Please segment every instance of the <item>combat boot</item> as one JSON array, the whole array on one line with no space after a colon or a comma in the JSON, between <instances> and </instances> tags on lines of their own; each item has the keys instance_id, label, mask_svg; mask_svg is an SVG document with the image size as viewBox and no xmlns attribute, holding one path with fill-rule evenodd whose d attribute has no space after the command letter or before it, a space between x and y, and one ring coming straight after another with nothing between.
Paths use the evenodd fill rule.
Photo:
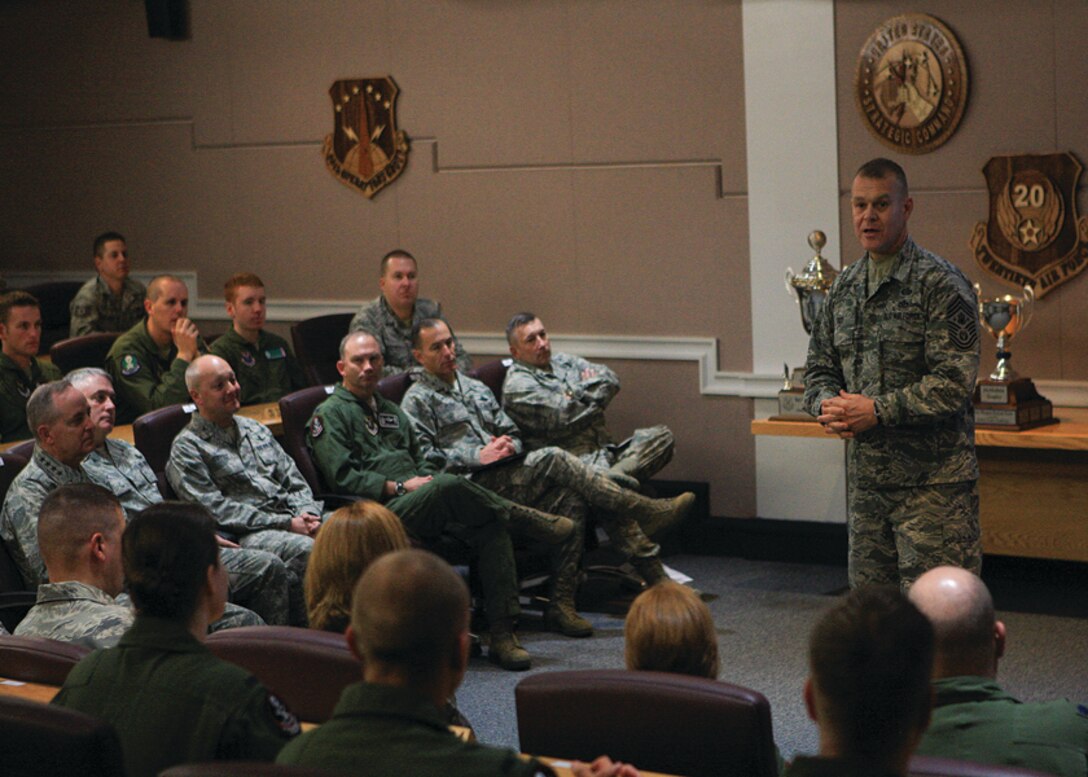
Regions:
<instances>
[{"instance_id":1,"label":"combat boot","mask_svg":"<svg viewBox=\"0 0 1088 777\"><path fill-rule=\"evenodd\" d=\"M577 613L575 606L575 595L580 575L579 563L582 545L579 534L570 538L559 551L553 574L550 601L544 612L544 620L547 628L569 637L579 638L592 636L593 631L592 624Z\"/></svg>"},{"instance_id":2,"label":"combat boot","mask_svg":"<svg viewBox=\"0 0 1088 777\"><path fill-rule=\"evenodd\" d=\"M497 664L503 669L513 671L521 671L529 669L531 664L531 658L529 654L520 644L512 629L512 625L507 619L492 626L488 655L489 661Z\"/></svg>"},{"instance_id":3,"label":"combat boot","mask_svg":"<svg viewBox=\"0 0 1088 777\"><path fill-rule=\"evenodd\" d=\"M576 526L570 518L550 514L521 504L512 503L509 509L510 527L515 534L531 540L553 545L560 544L568 539Z\"/></svg>"},{"instance_id":4,"label":"combat boot","mask_svg":"<svg viewBox=\"0 0 1088 777\"><path fill-rule=\"evenodd\" d=\"M686 492L672 499L645 500L653 504L643 507L642 511L636 511L636 516L643 533L648 537L652 538L667 531L682 522L686 517L695 501L695 495L691 492Z\"/></svg>"},{"instance_id":5,"label":"combat boot","mask_svg":"<svg viewBox=\"0 0 1088 777\"><path fill-rule=\"evenodd\" d=\"M629 560L631 564L640 577L646 582L647 586L651 586L659 582L665 581L670 579L661 562L657 556L650 556L648 557L631 557Z\"/></svg>"}]
</instances>

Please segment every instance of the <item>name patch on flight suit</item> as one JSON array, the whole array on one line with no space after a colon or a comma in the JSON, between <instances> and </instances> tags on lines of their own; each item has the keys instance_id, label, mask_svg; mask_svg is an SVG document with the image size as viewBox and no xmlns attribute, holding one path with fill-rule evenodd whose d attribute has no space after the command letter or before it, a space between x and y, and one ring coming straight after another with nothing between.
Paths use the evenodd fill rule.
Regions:
<instances>
[{"instance_id":1,"label":"name patch on flight suit","mask_svg":"<svg viewBox=\"0 0 1088 777\"><path fill-rule=\"evenodd\" d=\"M276 360L286 358L286 351L284 347L280 346L281 347L270 348L265 350L264 353L265 358L271 360Z\"/></svg>"},{"instance_id":2,"label":"name patch on flight suit","mask_svg":"<svg viewBox=\"0 0 1088 777\"><path fill-rule=\"evenodd\" d=\"M378 417L378 422L381 428L386 429L399 429L399 419L396 414L386 413L381 413Z\"/></svg>"}]
</instances>

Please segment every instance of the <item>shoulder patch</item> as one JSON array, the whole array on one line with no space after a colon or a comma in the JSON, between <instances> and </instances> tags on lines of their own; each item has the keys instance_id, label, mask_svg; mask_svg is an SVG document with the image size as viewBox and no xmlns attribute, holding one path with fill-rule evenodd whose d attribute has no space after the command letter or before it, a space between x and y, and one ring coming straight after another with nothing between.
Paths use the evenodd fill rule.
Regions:
<instances>
[{"instance_id":1,"label":"shoulder patch","mask_svg":"<svg viewBox=\"0 0 1088 777\"><path fill-rule=\"evenodd\" d=\"M130 377L138 373L141 369L141 365L138 359L133 354L126 354L121 361L121 372L124 377Z\"/></svg>"},{"instance_id":2,"label":"shoulder patch","mask_svg":"<svg viewBox=\"0 0 1088 777\"><path fill-rule=\"evenodd\" d=\"M88 304L82 304L78 305L74 305L72 309L71 314L77 317L83 318L89 316L92 311L92 306Z\"/></svg>"},{"instance_id":3,"label":"shoulder patch","mask_svg":"<svg viewBox=\"0 0 1088 777\"><path fill-rule=\"evenodd\" d=\"M311 420L310 425L310 431L311 437L316 439L322 435L324 431L324 427L323 422L320 416L315 415Z\"/></svg>"},{"instance_id":4,"label":"shoulder patch","mask_svg":"<svg viewBox=\"0 0 1088 777\"><path fill-rule=\"evenodd\" d=\"M281 732L286 736L295 736L300 733L301 728L297 718L278 697L271 693L268 693L267 700L271 714Z\"/></svg>"},{"instance_id":5,"label":"shoulder patch","mask_svg":"<svg viewBox=\"0 0 1088 777\"><path fill-rule=\"evenodd\" d=\"M978 312L971 303L963 295L957 294L949 301L947 313L948 328L950 341L957 350L964 351L973 351L978 347L979 333Z\"/></svg>"},{"instance_id":6,"label":"shoulder patch","mask_svg":"<svg viewBox=\"0 0 1088 777\"><path fill-rule=\"evenodd\" d=\"M252 367L256 365L256 360L254 356L251 352L247 350L243 350L240 355L240 359L243 365L247 367Z\"/></svg>"}]
</instances>

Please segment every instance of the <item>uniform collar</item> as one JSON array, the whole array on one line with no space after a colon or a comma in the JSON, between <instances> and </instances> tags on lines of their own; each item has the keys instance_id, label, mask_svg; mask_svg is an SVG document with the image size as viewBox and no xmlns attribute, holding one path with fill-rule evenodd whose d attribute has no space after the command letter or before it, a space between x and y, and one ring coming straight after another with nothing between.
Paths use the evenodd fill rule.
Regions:
<instances>
[{"instance_id":1,"label":"uniform collar","mask_svg":"<svg viewBox=\"0 0 1088 777\"><path fill-rule=\"evenodd\" d=\"M205 653L209 652L205 645L197 640L185 625L168 619L137 614L134 624L125 633L118 642L118 647L136 647L151 648L165 652L178 653Z\"/></svg>"},{"instance_id":2,"label":"uniform collar","mask_svg":"<svg viewBox=\"0 0 1088 777\"><path fill-rule=\"evenodd\" d=\"M349 686L344 690L334 712L334 716L370 716L403 718L414 721L443 732L450 732L441 712L431 701L409 689L401 687L360 682Z\"/></svg>"},{"instance_id":3,"label":"uniform collar","mask_svg":"<svg viewBox=\"0 0 1088 777\"><path fill-rule=\"evenodd\" d=\"M40 585L37 592L36 604L41 604L82 600L105 605L111 605L116 604L115 600L104 591L94 586L75 580L45 583Z\"/></svg>"},{"instance_id":4,"label":"uniform collar","mask_svg":"<svg viewBox=\"0 0 1088 777\"><path fill-rule=\"evenodd\" d=\"M198 411L194 411L189 425L192 432L203 440L225 446L235 446L239 435L239 424L236 416L232 417L232 426L225 428L221 427L204 418Z\"/></svg>"},{"instance_id":5,"label":"uniform collar","mask_svg":"<svg viewBox=\"0 0 1088 777\"><path fill-rule=\"evenodd\" d=\"M933 683L935 694L934 707L956 704L998 700L1008 701L1019 703L1016 699L1005 691L994 678L979 676L957 676L937 679Z\"/></svg>"},{"instance_id":6,"label":"uniform collar","mask_svg":"<svg viewBox=\"0 0 1088 777\"><path fill-rule=\"evenodd\" d=\"M31 460L58 485L73 483L86 482L87 478L81 467L77 468L72 468L64 464L43 449L39 444L35 443Z\"/></svg>"},{"instance_id":7,"label":"uniform collar","mask_svg":"<svg viewBox=\"0 0 1088 777\"><path fill-rule=\"evenodd\" d=\"M459 371L457 372L454 385L449 384L440 378L434 375L421 366L411 368L409 371L411 375L413 382L418 382L440 393L451 394L456 387L457 389L461 376Z\"/></svg>"}]
</instances>

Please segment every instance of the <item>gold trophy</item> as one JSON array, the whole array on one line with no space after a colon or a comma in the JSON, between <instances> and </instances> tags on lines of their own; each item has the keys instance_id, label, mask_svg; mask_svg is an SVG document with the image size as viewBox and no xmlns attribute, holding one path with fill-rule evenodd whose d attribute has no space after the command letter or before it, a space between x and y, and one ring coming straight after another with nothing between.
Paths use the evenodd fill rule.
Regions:
<instances>
[{"instance_id":1,"label":"gold trophy","mask_svg":"<svg viewBox=\"0 0 1088 777\"><path fill-rule=\"evenodd\" d=\"M1032 286L1023 286L1023 297L1008 295L991 298L982 298L980 285L976 283L974 287L977 295L980 322L997 340L996 366L988 379L979 379L974 396L976 425L981 428L1017 431L1058 422L1053 416L1053 404L1039 394L1030 378L1020 377L1010 365L1011 354L1007 348L1008 341L1027 326L1032 316L1035 298Z\"/></svg>"},{"instance_id":2,"label":"gold trophy","mask_svg":"<svg viewBox=\"0 0 1088 777\"><path fill-rule=\"evenodd\" d=\"M797 300L805 333L811 335L812 327L826 300L827 293L839 272L821 256L821 252L826 243L826 234L816 229L808 235L808 244L815 254L798 275L791 268L787 268L785 277L787 292ZM779 412L774 418L780 420L816 420L805 410L803 401L804 387L804 368L796 368L791 372L788 365L784 365L784 384L778 394Z\"/></svg>"}]
</instances>

